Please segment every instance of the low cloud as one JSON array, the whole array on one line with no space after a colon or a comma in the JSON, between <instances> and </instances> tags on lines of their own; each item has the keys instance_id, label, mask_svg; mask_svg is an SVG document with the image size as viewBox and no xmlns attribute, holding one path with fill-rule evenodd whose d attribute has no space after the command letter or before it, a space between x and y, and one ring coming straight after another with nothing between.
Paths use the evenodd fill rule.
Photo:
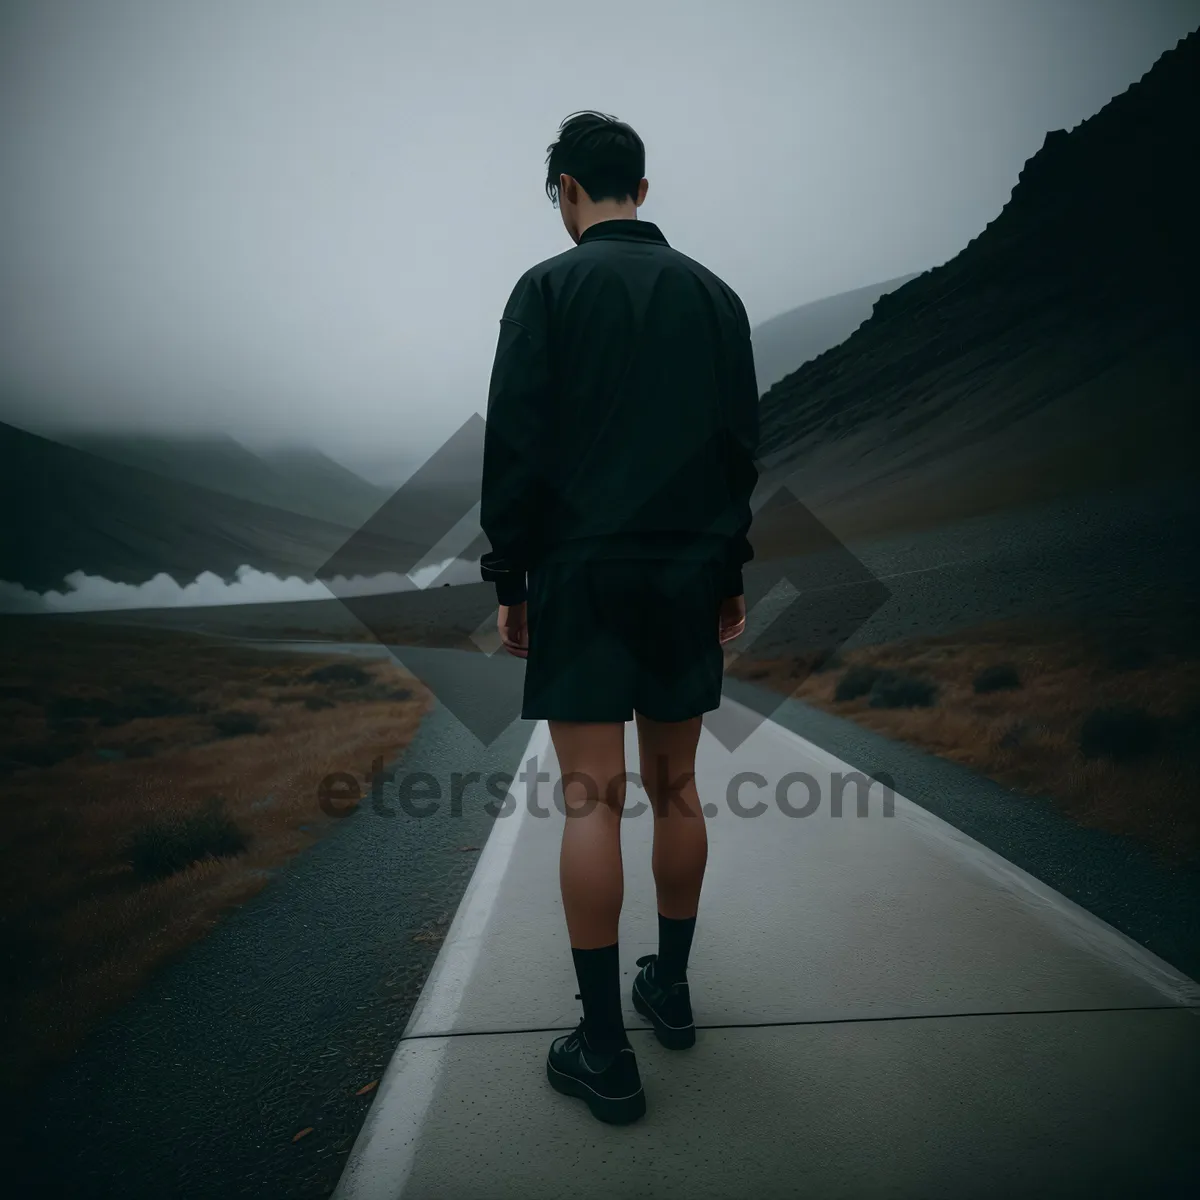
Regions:
<instances>
[{"instance_id":1,"label":"low cloud","mask_svg":"<svg viewBox=\"0 0 1200 1200\"><path fill-rule=\"evenodd\" d=\"M447 583L479 581L479 564L452 559L416 569L412 574L386 573L370 577L336 577L328 582L267 574L245 564L237 569L235 581L227 581L212 572L203 572L191 583L181 584L164 572L141 584L128 584L77 571L64 578L66 589L40 593L0 579L0 611L8 613L81 612L121 609L224 606L308 600L408 591Z\"/></svg>"}]
</instances>

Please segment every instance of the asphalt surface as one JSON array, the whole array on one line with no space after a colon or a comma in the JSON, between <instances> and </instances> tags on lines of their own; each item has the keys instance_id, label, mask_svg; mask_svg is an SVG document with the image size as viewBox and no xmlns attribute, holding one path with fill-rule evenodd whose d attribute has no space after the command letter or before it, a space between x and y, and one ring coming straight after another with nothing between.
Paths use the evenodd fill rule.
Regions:
<instances>
[{"instance_id":1,"label":"asphalt surface","mask_svg":"<svg viewBox=\"0 0 1200 1200\"><path fill-rule=\"evenodd\" d=\"M784 698L740 679L725 679L725 693L854 766L871 779L887 779L892 790L939 817L1142 944L1192 978L1200 981L1200 868L1169 868L1132 839L1074 824L1049 800L1014 791L959 764L885 737L850 721L792 698Z\"/></svg>"},{"instance_id":2,"label":"asphalt surface","mask_svg":"<svg viewBox=\"0 0 1200 1200\"><path fill-rule=\"evenodd\" d=\"M398 766L397 782L382 788L379 811L370 798L326 838L276 873L265 889L222 921L208 937L154 977L29 1103L29 1142L17 1158L18 1195L135 1200L145 1197L325 1197L331 1192L372 1096L355 1096L358 1089L382 1076L437 951L438 942L412 940L439 926L443 934L479 857L459 847L484 845L492 820L483 806L494 801L481 782L464 789L460 816L449 805L452 772L514 772L535 723L520 721L485 748L441 705L428 715ZM409 816L397 803L397 788L409 770L429 772L446 798L430 817ZM493 667L498 672L520 673L514 658ZM293 1135L311 1125L313 1132L294 1144Z\"/></svg>"},{"instance_id":3,"label":"asphalt surface","mask_svg":"<svg viewBox=\"0 0 1200 1200\"><path fill-rule=\"evenodd\" d=\"M429 1200L481 1196L494 1200L602 1200L673 1193L699 1200L784 1196L892 1200L990 1200L1193 1195L1200 1149L1194 1135L1200 1091L1200 986L1073 903L901 795L887 805L879 787L861 811L833 803L846 763L774 722L753 724L731 754L720 730L747 726L750 712L726 695L697 747L697 784L710 817L708 863L689 972L697 1041L684 1055L661 1048L631 998L636 958L657 948L652 819L643 789L632 780L621 834L625 897L620 926L622 1011L644 1087L646 1114L632 1126L605 1128L546 1082L545 1048L578 1021L577 988L559 899L557 853L565 819L555 806L531 797L495 828L334 1195L336 1200ZM525 752L557 789L560 765L541 726ZM638 755L633 725L624 736L626 761Z\"/></svg>"},{"instance_id":4,"label":"asphalt surface","mask_svg":"<svg viewBox=\"0 0 1200 1200\"><path fill-rule=\"evenodd\" d=\"M466 788L461 815L451 815L444 801L433 817L385 816L368 801L327 838L277 873L265 889L154 979L28 1101L29 1139L15 1166L19 1194L81 1197L328 1196L372 1098L355 1091L383 1074L437 950L437 941L413 941L454 912L478 856L460 846L482 846L492 824L482 783ZM1174 484L1127 494L1116 492L854 547L856 555L889 593L851 639L856 644L947 631L999 616L1134 611L1199 592L1194 548L1200 517L1195 490ZM964 770L792 701L760 693L762 706L778 720L872 775L886 770L899 790L1109 921L1194 977L1200 967L1196 878L1163 870L1122 840L1075 828L1038 801L1026 801ZM486 746L443 704L436 705L399 766L430 772L448 794L451 772L513 773L534 725L518 719ZM469 676L468 694L485 675L511 708L524 668L516 659L427 650L448 674ZM751 604L779 580L778 564L758 563L746 573ZM759 689L729 678L730 694L746 703ZM395 783L382 791L383 806L395 809Z\"/></svg>"},{"instance_id":5,"label":"asphalt surface","mask_svg":"<svg viewBox=\"0 0 1200 1200\"><path fill-rule=\"evenodd\" d=\"M267 888L161 973L30 1100L30 1137L16 1164L26 1194L79 1197L224 1196L326 1197L334 1187L372 1098L354 1093L384 1073L437 951L437 942L413 941L456 910L478 856L459 847L483 845L491 826L483 783L466 789L460 816L453 815L445 798L432 816L411 817L397 803L396 783L383 788L378 809L370 799L327 838L278 873ZM744 681L726 679L729 694L874 776L888 775L897 791L978 839L1196 978L1200 973L1200 876L1164 869L1128 841L1075 827L1042 802L1014 795L995 782L790 699L784 701ZM534 725L520 720L486 748L441 705L435 707L398 766L398 781L409 771L429 771L448 797L451 772L512 773ZM495 669L515 674L521 665L510 659ZM292 1136L311 1125L313 1131L296 1143Z\"/></svg>"}]
</instances>

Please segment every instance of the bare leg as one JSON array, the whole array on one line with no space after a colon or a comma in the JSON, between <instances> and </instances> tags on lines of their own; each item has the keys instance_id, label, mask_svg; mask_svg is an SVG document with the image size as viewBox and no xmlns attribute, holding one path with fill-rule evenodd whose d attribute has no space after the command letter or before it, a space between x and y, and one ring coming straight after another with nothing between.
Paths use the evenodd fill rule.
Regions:
<instances>
[{"instance_id":1,"label":"bare leg","mask_svg":"<svg viewBox=\"0 0 1200 1200\"><path fill-rule=\"evenodd\" d=\"M637 712L641 778L654 812L654 827L652 861L659 913L668 918L684 919L696 916L707 859L708 846L706 824L695 784L695 754L702 725L702 717L679 722L657 722Z\"/></svg>"},{"instance_id":2,"label":"bare leg","mask_svg":"<svg viewBox=\"0 0 1200 1200\"><path fill-rule=\"evenodd\" d=\"M618 723L548 722L563 780L563 802L567 813L560 853L560 884L571 947L578 949L606 947L616 943L623 896L623 871L620 836L625 795L624 724Z\"/></svg>"}]
</instances>

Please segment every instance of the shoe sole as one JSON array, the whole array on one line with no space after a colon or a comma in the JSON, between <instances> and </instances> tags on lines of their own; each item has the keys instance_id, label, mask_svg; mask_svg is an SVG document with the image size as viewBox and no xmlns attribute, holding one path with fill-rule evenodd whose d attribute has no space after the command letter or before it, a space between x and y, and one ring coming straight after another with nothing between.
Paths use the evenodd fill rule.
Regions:
<instances>
[{"instance_id":1,"label":"shoe sole","mask_svg":"<svg viewBox=\"0 0 1200 1200\"><path fill-rule=\"evenodd\" d=\"M682 1029L676 1028L666 1024L643 997L635 981L633 988L633 1002L636 1009L653 1024L657 1039L664 1047L674 1050L682 1050L694 1046L696 1038L694 1024Z\"/></svg>"},{"instance_id":2,"label":"shoe sole","mask_svg":"<svg viewBox=\"0 0 1200 1200\"><path fill-rule=\"evenodd\" d=\"M562 1094L583 1099L594 1116L605 1123L621 1125L631 1123L644 1115L646 1108L644 1089L631 1096L618 1098L605 1097L574 1077L558 1071L547 1060L546 1069L547 1079L553 1088Z\"/></svg>"}]
</instances>

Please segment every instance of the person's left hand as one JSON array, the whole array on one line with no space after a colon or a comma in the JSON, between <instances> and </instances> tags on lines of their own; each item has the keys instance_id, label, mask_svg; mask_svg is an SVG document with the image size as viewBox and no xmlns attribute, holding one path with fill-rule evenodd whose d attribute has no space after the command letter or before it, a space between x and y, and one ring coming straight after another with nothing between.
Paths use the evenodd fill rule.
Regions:
<instances>
[{"instance_id":1,"label":"person's left hand","mask_svg":"<svg viewBox=\"0 0 1200 1200\"><path fill-rule=\"evenodd\" d=\"M719 620L719 641L723 645L744 633L746 619L745 594L725 598L721 604Z\"/></svg>"},{"instance_id":2,"label":"person's left hand","mask_svg":"<svg viewBox=\"0 0 1200 1200\"><path fill-rule=\"evenodd\" d=\"M505 649L514 656L527 658L529 640L527 618L527 601L514 605L500 605L498 613L498 628Z\"/></svg>"}]
</instances>

